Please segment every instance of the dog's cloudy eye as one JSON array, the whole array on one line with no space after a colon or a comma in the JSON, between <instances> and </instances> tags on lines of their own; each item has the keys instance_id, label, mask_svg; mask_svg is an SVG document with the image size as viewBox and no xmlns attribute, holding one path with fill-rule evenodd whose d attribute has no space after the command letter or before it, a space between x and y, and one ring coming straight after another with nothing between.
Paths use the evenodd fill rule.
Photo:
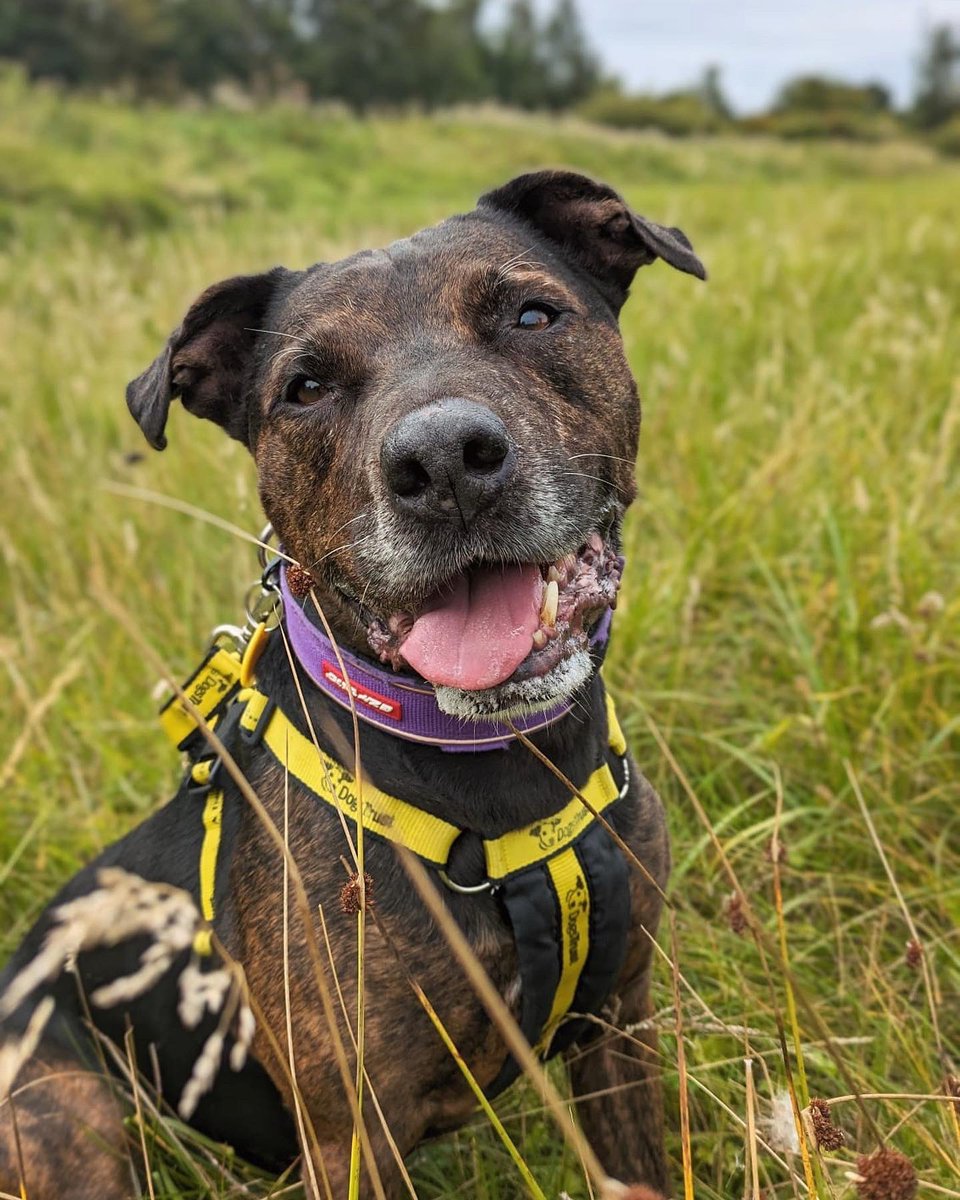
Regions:
<instances>
[{"instance_id":1,"label":"dog's cloudy eye","mask_svg":"<svg viewBox=\"0 0 960 1200\"><path fill-rule=\"evenodd\" d=\"M305 405L313 404L324 397L329 390L327 386L313 379L302 377L298 377L292 381L287 390L287 399L293 402Z\"/></svg>"},{"instance_id":2,"label":"dog's cloudy eye","mask_svg":"<svg viewBox=\"0 0 960 1200\"><path fill-rule=\"evenodd\" d=\"M547 328L553 321L557 314L555 310L543 304L531 304L523 307L519 315L517 325L524 330L539 331Z\"/></svg>"}]
</instances>

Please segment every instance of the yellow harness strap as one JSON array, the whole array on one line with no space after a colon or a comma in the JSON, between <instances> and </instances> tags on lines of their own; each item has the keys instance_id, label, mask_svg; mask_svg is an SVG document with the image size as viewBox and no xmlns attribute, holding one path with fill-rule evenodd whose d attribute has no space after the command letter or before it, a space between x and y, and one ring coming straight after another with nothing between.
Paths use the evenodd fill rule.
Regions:
<instances>
[{"instance_id":1,"label":"yellow harness strap","mask_svg":"<svg viewBox=\"0 0 960 1200\"><path fill-rule=\"evenodd\" d=\"M241 660L235 652L215 645L181 689L185 698L175 694L165 704L159 715L161 726L175 747L182 748L197 730L196 713L213 726L226 705L239 688Z\"/></svg>"},{"instance_id":2,"label":"yellow harness strap","mask_svg":"<svg viewBox=\"0 0 960 1200\"><path fill-rule=\"evenodd\" d=\"M364 829L405 847L427 862L442 867L448 860L451 847L461 831L458 827L382 791L366 779L360 789L353 774L300 732L279 709L274 709L262 734L262 741L286 771L315 795L356 822L362 805L362 821ZM240 720L240 727L250 732L256 730L268 701L262 693L252 690L241 692L240 701L246 700L246 706Z\"/></svg>"}]
</instances>

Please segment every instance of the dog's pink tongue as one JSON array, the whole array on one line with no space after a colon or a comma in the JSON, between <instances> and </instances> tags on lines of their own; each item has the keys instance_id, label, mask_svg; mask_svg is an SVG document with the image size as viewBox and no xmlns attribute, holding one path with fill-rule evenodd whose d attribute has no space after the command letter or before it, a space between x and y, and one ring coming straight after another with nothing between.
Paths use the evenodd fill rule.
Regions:
<instances>
[{"instance_id":1,"label":"dog's pink tongue","mask_svg":"<svg viewBox=\"0 0 960 1200\"><path fill-rule=\"evenodd\" d=\"M472 691L495 686L508 678L531 651L533 634L538 627L543 588L542 578L538 566L530 565L476 569L463 574L430 600L401 646L403 657L418 673L431 682Z\"/></svg>"}]
</instances>

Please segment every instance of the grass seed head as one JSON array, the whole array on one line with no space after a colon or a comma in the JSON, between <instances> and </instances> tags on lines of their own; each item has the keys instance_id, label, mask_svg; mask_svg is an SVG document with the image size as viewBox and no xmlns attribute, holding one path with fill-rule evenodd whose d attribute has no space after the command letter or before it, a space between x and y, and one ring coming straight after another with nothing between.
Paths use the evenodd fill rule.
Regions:
<instances>
[{"instance_id":1,"label":"grass seed head","mask_svg":"<svg viewBox=\"0 0 960 1200\"><path fill-rule=\"evenodd\" d=\"M912 971L916 971L921 967L923 956L923 948L920 942L915 938L911 938L906 942L905 957L905 963Z\"/></svg>"},{"instance_id":2,"label":"grass seed head","mask_svg":"<svg viewBox=\"0 0 960 1200\"><path fill-rule=\"evenodd\" d=\"M0 1043L0 1101L4 1100L9 1094L23 1065L33 1056L45 1027L56 1005L53 996L46 996L39 1003L34 1010L22 1035L18 1037L9 1037Z\"/></svg>"},{"instance_id":3,"label":"grass seed head","mask_svg":"<svg viewBox=\"0 0 960 1200\"><path fill-rule=\"evenodd\" d=\"M358 875L355 871L341 888L339 898L341 910L347 915L354 916L361 911L361 889ZM373 878L365 871L363 888L366 904L371 907L373 903Z\"/></svg>"},{"instance_id":4,"label":"grass seed head","mask_svg":"<svg viewBox=\"0 0 960 1200\"><path fill-rule=\"evenodd\" d=\"M748 926L747 918L743 906L742 898L739 893L733 892L727 898L724 905L725 915L731 931L739 936L744 934Z\"/></svg>"},{"instance_id":5,"label":"grass seed head","mask_svg":"<svg viewBox=\"0 0 960 1200\"><path fill-rule=\"evenodd\" d=\"M251 1009L246 1003L242 1003L239 1008L235 1024L235 1040L230 1052L229 1060L231 1069L236 1072L241 1070L245 1064L256 1026L255 1018Z\"/></svg>"},{"instance_id":6,"label":"grass seed head","mask_svg":"<svg viewBox=\"0 0 960 1200\"><path fill-rule=\"evenodd\" d=\"M920 618L926 621L932 621L942 614L945 608L945 601L943 595L936 591L927 591L917 603L915 611Z\"/></svg>"},{"instance_id":7,"label":"grass seed head","mask_svg":"<svg viewBox=\"0 0 960 1200\"><path fill-rule=\"evenodd\" d=\"M881 1148L870 1155L860 1155L857 1160L858 1179L856 1183L856 1190L859 1200L913 1200L917 1193L918 1181L914 1166L906 1156L896 1150Z\"/></svg>"},{"instance_id":8,"label":"grass seed head","mask_svg":"<svg viewBox=\"0 0 960 1200\"><path fill-rule=\"evenodd\" d=\"M767 859L771 862L780 865L784 864L787 860L788 856L788 848L781 837L778 834L777 837L771 840L767 845L765 852Z\"/></svg>"},{"instance_id":9,"label":"grass seed head","mask_svg":"<svg viewBox=\"0 0 960 1200\"><path fill-rule=\"evenodd\" d=\"M297 563L287 565L286 574L287 586L294 597L301 599L307 597L314 586L314 580L309 571Z\"/></svg>"},{"instance_id":10,"label":"grass seed head","mask_svg":"<svg viewBox=\"0 0 960 1200\"><path fill-rule=\"evenodd\" d=\"M830 1107L824 1099L811 1098L808 1110L810 1121L817 1147L823 1151L833 1151L838 1149L844 1144L845 1138L844 1131L833 1123Z\"/></svg>"},{"instance_id":11,"label":"grass seed head","mask_svg":"<svg viewBox=\"0 0 960 1200\"><path fill-rule=\"evenodd\" d=\"M82 951L111 946L144 934L151 940L140 956L140 965L133 974L112 980L90 994L97 1006L108 1006L135 998L149 989L169 968L177 956L191 945L200 915L189 894L171 885L150 882L116 867L98 870L96 888L52 909L50 929L39 951L10 982L0 1001L0 1017L8 1016L40 985L57 977Z\"/></svg>"},{"instance_id":12,"label":"grass seed head","mask_svg":"<svg viewBox=\"0 0 960 1200\"><path fill-rule=\"evenodd\" d=\"M181 972L179 980L180 999L178 1006L178 1014L183 1025L189 1029L196 1028L207 1011L213 1014L220 1013L232 982L230 972L225 968L203 971L198 963L190 962Z\"/></svg>"},{"instance_id":13,"label":"grass seed head","mask_svg":"<svg viewBox=\"0 0 960 1200\"><path fill-rule=\"evenodd\" d=\"M191 1075L183 1089L177 1110L184 1120L189 1120L193 1115L200 1100L212 1087L222 1061L224 1042L223 1034L219 1030L215 1030L206 1041L200 1055L194 1063Z\"/></svg>"}]
</instances>

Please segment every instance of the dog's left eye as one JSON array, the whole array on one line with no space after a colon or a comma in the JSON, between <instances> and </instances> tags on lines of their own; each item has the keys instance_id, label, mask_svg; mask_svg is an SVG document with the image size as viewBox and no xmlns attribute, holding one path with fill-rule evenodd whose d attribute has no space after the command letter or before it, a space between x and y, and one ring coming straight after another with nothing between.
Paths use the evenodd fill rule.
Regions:
<instances>
[{"instance_id":1,"label":"dog's left eye","mask_svg":"<svg viewBox=\"0 0 960 1200\"><path fill-rule=\"evenodd\" d=\"M557 311L551 307L542 303L524 305L520 312L517 321L518 327L528 331L540 331L550 326L558 315Z\"/></svg>"},{"instance_id":2,"label":"dog's left eye","mask_svg":"<svg viewBox=\"0 0 960 1200\"><path fill-rule=\"evenodd\" d=\"M288 386L286 392L286 399L291 402L303 405L311 405L324 398L330 391L328 386L308 377L296 377Z\"/></svg>"}]
</instances>

